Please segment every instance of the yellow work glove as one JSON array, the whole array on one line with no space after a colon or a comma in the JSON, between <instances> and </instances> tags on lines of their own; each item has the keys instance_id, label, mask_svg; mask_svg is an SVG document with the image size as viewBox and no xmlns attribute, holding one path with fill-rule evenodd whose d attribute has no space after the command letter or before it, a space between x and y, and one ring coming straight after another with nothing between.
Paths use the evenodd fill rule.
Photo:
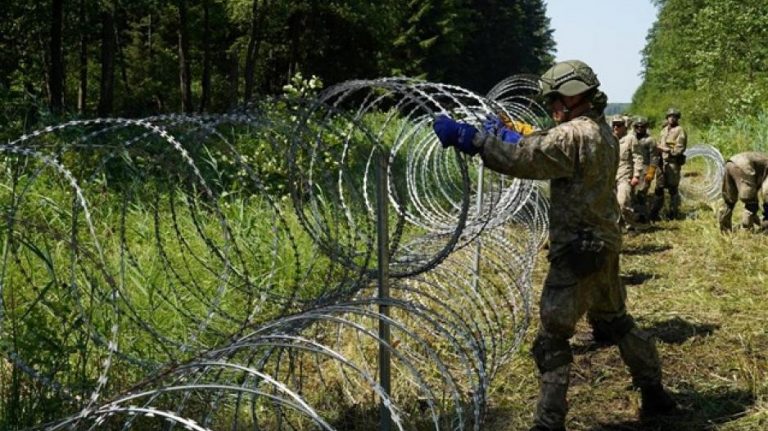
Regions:
<instances>
[{"instance_id":1,"label":"yellow work glove","mask_svg":"<svg viewBox=\"0 0 768 431\"><path fill-rule=\"evenodd\" d=\"M656 166L650 165L652 166L649 166L645 175L644 180L646 184L651 182L654 178L655 173L656 169Z\"/></svg>"},{"instance_id":2,"label":"yellow work glove","mask_svg":"<svg viewBox=\"0 0 768 431\"><path fill-rule=\"evenodd\" d=\"M505 113L500 113L499 117L505 126L525 136L534 132L535 130L534 126L527 123L511 119Z\"/></svg>"}]
</instances>

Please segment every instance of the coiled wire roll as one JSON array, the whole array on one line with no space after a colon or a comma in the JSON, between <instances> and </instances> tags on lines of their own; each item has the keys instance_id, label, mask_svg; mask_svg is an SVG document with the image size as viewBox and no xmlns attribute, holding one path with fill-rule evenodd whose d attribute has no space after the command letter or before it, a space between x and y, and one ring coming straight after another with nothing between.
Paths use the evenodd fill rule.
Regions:
<instances>
[{"instance_id":1,"label":"coiled wire roll","mask_svg":"<svg viewBox=\"0 0 768 431\"><path fill-rule=\"evenodd\" d=\"M698 144L685 150L686 162L683 166L679 189L682 197L688 200L703 202L711 202L716 200L721 196L722 183L725 173L725 160L718 149L708 144Z\"/></svg>"},{"instance_id":2,"label":"coiled wire roll","mask_svg":"<svg viewBox=\"0 0 768 431\"><path fill-rule=\"evenodd\" d=\"M530 276L547 224L545 195L538 184L484 171L478 161L441 149L430 127L435 114L449 113L479 126L490 113L533 124L533 101L508 99L503 104L454 86L390 78L339 84L311 100L269 100L229 114L73 121L40 130L4 145L3 207L6 236L0 293L4 305L0 329L14 341L1 347L11 371L36 391L28 396L59 403L53 416L18 418L18 428L48 423L51 429L109 427L143 429L163 423L188 429L291 429L310 426L322 429L369 429L377 399L385 404L396 428L479 429L485 412L488 386L501 365L517 350L530 319ZM378 298L375 292L375 205L372 164L382 154L388 157L392 298ZM393 328L393 341L385 346L392 353L395 381L389 395L376 383L376 351L383 342L374 330L382 320ZM47 338L46 353L25 348L25 344ZM59 333L51 338L40 321L56 326ZM379 313L381 304L393 310L389 316Z\"/></svg>"}]
</instances>

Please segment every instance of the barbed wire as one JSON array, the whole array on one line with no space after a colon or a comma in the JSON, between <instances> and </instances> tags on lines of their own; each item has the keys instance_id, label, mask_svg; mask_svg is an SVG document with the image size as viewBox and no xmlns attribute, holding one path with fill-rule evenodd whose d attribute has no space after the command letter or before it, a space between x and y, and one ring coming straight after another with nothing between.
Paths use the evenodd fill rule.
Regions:
<instances>
[{"instance_id":1,"label":"barbed wire","mask_svg":"<svg viewBox=\"0 0 768 431\"><path fill-rule=\"evenodd\" d=\"M679 188L681 196L688 200L703 202L711 202L717 200L721 194L722 183L725 173L725 160L718 149L708 144L698 144L686 149L686 163L683 167Z\"/></svg>"},{"instance_id":2,"label":"barbed wire","mask_svg":"<svg viewBox=\"0 0 768 431\"><path fill-rule=\"evenodd\" d=\"M376 403L384 403L396 428L479 429L486 411L488 387L501 366L517 351L530 320L531 273L548 226L546 192L540 183L502 176L483 169L481 161L441 149L430 124L442 112L479 126L490 115L502 115L521 123L543 128L543 110L534 102L531 78L509 79L486 98L454 86L397 78L346 82L328 89L315 98L265 100L228 114L195 116L172 115L133 119L117 118L71 121L36 131L1 146L3 178L0 188L5 236L0 291L1 372L23 388L0 403L17 417L1 419L15 428L86 429L100 428L145 429L165 424L191 430L256 428L261 429L349 429L376 420ZM391 298L378 298L376 239L376 162L386 159ZM388 394L376 379L378 349L382 346L392 354L394 382ZM393 329L391 342L381 339L375 329L383 322Z\"/></svg>"}]
</instances>

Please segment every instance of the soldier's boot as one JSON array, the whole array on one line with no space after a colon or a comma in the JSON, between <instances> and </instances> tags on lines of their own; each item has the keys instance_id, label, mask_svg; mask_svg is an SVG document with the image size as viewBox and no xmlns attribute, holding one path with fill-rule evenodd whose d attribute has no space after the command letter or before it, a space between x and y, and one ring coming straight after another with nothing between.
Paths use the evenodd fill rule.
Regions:
<instances>
[{"instance_id":1,"label":"soldier's boot","mask_svg":"<svg viewBox=\"0 0 768 431\"><path fill-rule=\"evenodd\" d=\"M641 405L640 416L643 418L649 418L654 416L678 414L680 411L678 405L660 383L658 384L647 385L641 387Z\"/></svg>"},{"instance_id":2,"label":"soldier's boot","mask_svg":"<svg viewBox=\"0 0 768 431\"><path fill-rule=\"evenodd\" d=\"M634 196L633 209L636 218L636 222L643 225L649 223L648 214L648 209L646 199L646 192L642 190L637 190Z\"/></svg>"},{"instance_id":3,"label":"soldier's boot","mask_svg":"<svg viewBox=\"0 0 768 431\"><path fill-rule=\"evenodd\" d=\"M719 225L722 232L732 232L732 216L735 204L731 203L726 203L726 206L719 211L718 217Z\"/></svg>"},{"instance_id":4,"label":"soldier's boot","mask_svg":"<svg viewBox=\"0 0 768 431\"><path fill-rule=\"evenodd\" d=\"M751 229L754 225L760 226L761 224L760 220L757 214L758 210L758 202L745 202L745 209L742 215L742 219L741 224L743 229Z\"/></svg>"},{"instance_id":5,"label":"soldier's boot","mask_svg":"<svg viewBox=\"0 0 768 431\"><path fill-rule=\"evenodd\" d=\"M669 210L666 217L670 220L677 220L680 216L680 211L681 197L676 188L670 188L670 203Z\"/></svg>"},{"instance_id":6,"label":"soldier's boot","mask_svg":"<svg viewBox=\"0 0 768 431\"><path fill-rule=\"evenodd\" d=\"M641 408L640 413L641 417L648 417L661 414L671 414L677 410L677 405L661 385L661 367L654 339L651 334L638 328L630 315L626 314L607 321L603 321L604 331L609 333L618 345L621 357L630 370L635 385L641 389Z\"/></svg>"},{"instance_id":7,"label":"soldier's boot","mask_svg":"<svg viewBox=\"0 0 768 431\"><path fill-rule=\"evenodd\" d=\"M651 221L661 221L660 213L664 205L664 201L663 188L660 194L657 189L653 198L650 211L649 217Z\"/></svg>"},{"instance_id":8,"label":"soldier's boot","mask_svg":"<svg viewBox=\"0 0 768 431\"><path fill-rule=\"evenodd\" d=\"M564 430L565 419L568 411L567 394L570 370L573 357L569 342L566 338L545 335L540 333L534 341L532 351L535 361L540 372L540 392L535 415L533 430Z\"/></svg>"}]
</instances>

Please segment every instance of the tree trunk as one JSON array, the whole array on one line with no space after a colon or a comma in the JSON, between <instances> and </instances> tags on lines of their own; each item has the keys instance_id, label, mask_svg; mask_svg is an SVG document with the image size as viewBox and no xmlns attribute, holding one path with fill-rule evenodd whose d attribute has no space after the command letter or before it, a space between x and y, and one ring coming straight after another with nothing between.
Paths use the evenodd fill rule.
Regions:
<instances>
[{"instance_id":1,"label":"tree trunk","mask_svg":"<svg viewBox=\"0 0 768 431\"><path fill-rule=\"evenodd\" d=\"M251 98L253 94L254 84L254 76L256 61L256 56L259 50L259 46L261 41L261 28L266 15L266 11L269 6L269 0L263 0L261 10L258 8L259 0L253 0L252 13L251 33L247 49L244 76L245 85L244 92L244 102L247 103Z\"/></svg>"},{"instance_id":2,"label":"tree trunk","mask_svg":"<svg viewBox=\"0 0 768 431\"><path fill-rule=\"evenodd\" d=\"M227 60L229 65L228 74L228 80L229 84L227 101L229 108L233 108L238 104L239 90L239 57L236 49L232 48L227 55Z\"/></svg>"},{"instance_id":3,"label":"tree trunk","mask_svg":"<svg viewBox=\"0 0 768 431\"><path fill-rule=\"evenodd\" d=\"M203 64L201 88L201 97L199 109L200 113L205 112L208 106L210 95L211 73L211 67L210 38L211 36L209 18L209 2L205 0L203 2L203 16L204 20L203 31L203 38L202 42L203 48Z\"/></svg>"},{"instance_id":4,"label":"tree trunk","mask_svg":"<svg viewBox=\"0 0 768 431\"><path fill-rule=\"evenodd\" d=\"M87 104L87 86L88 58L87 45L88 39L87 35L86 8L86 0L80 0L79 11L79 21L80 25L79 34L80 49L79 56L79 82L77 107L78 113L83 114L85 113Z\"/></svg>"},{"instance_id":5,"label":"tree trunk","mask_svg":"<svg viewBox=\"0 0 768 431\"><path fill-rule=\"evenodd\" d=\"M114 72L115 50L114 24L115 18L115 9L114 4L110 4L107 11L101 13L102 28L101 53L100 95L98 107L98 115L102 117L110 116L113 110L114 90Z\"/></svg>"},{"instance_id":6,"label":"tree trunk","mask_svg":"<svg viewBox=\"0 0 768 431\"><path fill-rule=\"evenodd\" d=\"M132 90L129 82L128 77L127 67L123 50L123 45L120 39L120 33L116 31L115 36L115 54L116 64L119 68L121 81L123 85L124 94L132 94Z\"/></svg>"},{"instance_id":7,"label":"tree trunk","mask_svg":"<svg viewBox=\"0 0 768 431\"><path fill-rule=\"evenodd\" d=\"M193 111L192 102L190 70L189 47L188 22L187 18L188 10L186 0L179 0L179 28L178 32L179 50L179 71L181 95L181 108L182 112L189 113Z\"/></svg>"},{"instance_id":8,"label":"tree trunk","mask_svg":"<svg viewBox=\"0 0 768 431\"><path fill-rule=\"evenodd\" d=\"M48 88L49 90L49 105L52 112L59 113L63 110L63 94L64 72L62 44L63 0L52 0L52 12L50 34L50 68Z\"/></svg>"}]
</instances>

